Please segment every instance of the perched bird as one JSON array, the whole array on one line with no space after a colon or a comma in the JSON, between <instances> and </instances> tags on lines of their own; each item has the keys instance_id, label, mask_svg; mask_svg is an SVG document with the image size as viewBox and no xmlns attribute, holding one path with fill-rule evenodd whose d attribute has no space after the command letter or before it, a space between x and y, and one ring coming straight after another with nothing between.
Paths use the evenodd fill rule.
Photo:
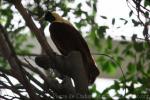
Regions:
<instances>
[{"instance_id":1,"label":"perched bird","mask_svg":"<svg viewBox=\"0 0 150 100\"><path fill-rule=\"evenodd\" d=\"M70 22L64 19L55 12L52 12L48 11L45 15L45 20L50 22L51 24L49 28L49 29L51 36L52 39L54 43L61 53L66 56L67 55L72 51L77 51L81 53L85 70L88 77L88 83L91 84L95 81L96 78L99 74L99 70L98 70L92 57L90 51L86 42L83 38L79 31L75 28L73 26Z\"/></svg>"}]
</instances>

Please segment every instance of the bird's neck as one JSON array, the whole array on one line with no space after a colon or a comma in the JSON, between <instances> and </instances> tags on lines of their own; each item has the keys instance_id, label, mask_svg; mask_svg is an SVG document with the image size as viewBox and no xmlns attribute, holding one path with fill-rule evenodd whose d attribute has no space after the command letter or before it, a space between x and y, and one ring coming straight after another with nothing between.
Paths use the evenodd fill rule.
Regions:
<instances>
[{"instance_id":1,"label":"bird's neck","mask_svg":"<svg viewBox=\"0 0 150 100\"><path fill-rule=\"evenodd\" d=\"M62 20L58 19L60 20L55 19L57 20L53 21L53 24L55 22L64 23L72 26L72 24L68 21L64 19L60 19Z\"/></svg>"},{"instance_id":2,"label":"bird's neck","mask_svg":"<svg viewBox=\"0 0 150 100\"><path fill-rule=\"evenodd\" d=\"M68 24L72 26L72 25L68 20L62 19L64 18L56 14L52 14L55 16L55 21L52 22L57 22L64 23Z\"/></svg>"}]
</instances>

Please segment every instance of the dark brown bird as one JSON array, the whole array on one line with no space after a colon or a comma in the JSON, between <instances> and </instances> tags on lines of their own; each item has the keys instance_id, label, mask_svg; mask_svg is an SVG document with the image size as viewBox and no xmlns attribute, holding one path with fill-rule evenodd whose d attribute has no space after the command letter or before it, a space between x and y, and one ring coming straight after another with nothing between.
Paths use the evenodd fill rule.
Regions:
<instances>
[{"instance_id":1,"label":"dark brown bird","mask_svg":"<svg viewBox=\"0 0 150 100\"><path fill-rule=\"evenodd\" d=\"M88 76L88 83L91 84L95 81L96 78L99 74L99 70L98 70L92 57L90 51L86 42L83 38L79 31L75 29L71 23L69 21L65 20L60 16L56 13L54 12L50 12L48 11L45 15L45 20L49 21L51 24L49 28L50 34L51 32L51 37L56 46L62 54L66 56L67 55L72 51L79 51L81 53L83 61L87 76Z\"/></svg>"}]
</instances>

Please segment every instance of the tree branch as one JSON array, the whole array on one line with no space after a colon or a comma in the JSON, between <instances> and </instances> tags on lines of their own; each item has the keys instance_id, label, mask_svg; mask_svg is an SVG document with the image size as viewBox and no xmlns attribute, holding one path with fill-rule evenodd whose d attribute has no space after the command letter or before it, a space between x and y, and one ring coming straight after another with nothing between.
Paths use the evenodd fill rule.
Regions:
<instances>
[{"instance_id":1,"label":"tree branch","mask_svg":"<svg viewBox=\"0 0 150 100\"><path fill-rule=\"evenodd\" d=\"M23 6L20 1L21 0L13 0L11 1L19 12L21 14L30 30L34 33L35 33L35 35L40 44L43 49L44 51L45 49L45 51L53 60L54 62L55 60L55 55L53 54L53 50L52 49L49 45L45 37L44 38L44 33L41 29L37 28L37 27L33 21L30 15L27 11Z\"/></svg>"},{"instance_id":2,"label":"tree branch","mask_svg":"<svg viewBox=\"0 0 150 100\"><path fill-rule=\"evenodd\" d=\"M24 69L22 67L19 62L19 60L16 55L13 47L10 42L8 38L5 34L7 34L2 25L0 25L0 50L2 53L3 57L7 60L8 60L9 63L11 67L12 74L14 74L14 77L18 79L21 83L22 84L26 87L25 88L29 94L32 100L33 99L39 100L33 91L34 91L28 80L25 75Z\"/></svg>"}]
</instances>

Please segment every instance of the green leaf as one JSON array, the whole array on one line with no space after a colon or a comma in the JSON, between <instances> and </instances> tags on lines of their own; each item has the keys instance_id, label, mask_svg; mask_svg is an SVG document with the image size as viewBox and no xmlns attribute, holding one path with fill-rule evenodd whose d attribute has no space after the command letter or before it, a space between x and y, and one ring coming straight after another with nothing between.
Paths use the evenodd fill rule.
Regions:
<instances>
[{"instance_id":1,"label":"green leaf","mask_svg":"<svg viewBox=\"0 0 150 100\"><path fill-rule=\"evenodd\" d=\"M20 42L21 43L27 40L27 35L20 34L19 33L16 37L17 42Z\"/></svg>"},{"instance_id":2,"label":"green leaf","mask_svg":"<svg viewBox=\"0 0 150 100\"><path fill-rule=\"evenodd\" d=\"M24 50L19 50L18 53L21 54L26 54L30 53L30 51L26 49L22 49Z\"/></svg>"},{"instance_id":3,"label":"green leaf","mask_svg":"<svg viewBox=\"0 0 150 100\"><path fill-rule=\"evenodd\" d=\"M133 34L132 37L132 41L136 41L137 35L138 34Z\"/></svg>"},{"instance_id":4,"label":"green leaf","mask_svg":"<svg viewBox=\"0 0 150 100\"><path fill-rule=\"evenodd\" d=\"M134 84L135 83L131 83L131 84L128 89L129 89L130 94L133 94L135 89Z\"/></svg>"},{"instance_id":5,"label":"green leaf","mask_svg":"<svg viewBox=\"0 0 150 100\"><path fill-rule=\"evenodd\" d=\"M126 37L122 35L121 34L121 38L124 40L126 40Z\"/></svg>"},{"instance_id":6,"label":"green leaf","mask_svg":"<svg viewBox=\"0 0 150 100\"><path fill-rule=\"evenodd\" d=\"M91 86L93 87L89 89L90 94L97 92L96 85L95 84Z\"/></svg>"},{"instance_id":7,"label":"green leaf","mask_svg":"<svg viewBox=\"0 0 150 100\"><path fill-rule=\"evenodd\" d=\"M112 49L112 39L109 35L107 39L108 49Z\"/></svg>"},{"instance_id":8,"label":"green leaf","mask_svg":"<svg viewBox=\"0 0 150 100\"><path fill-rule=\"evenodd\" d=\"M122 18L119 19L123 21L124 21L124 25L128 23L128 21L126 19Z\"/></svg>"},{"instance_id":9,"label":"green leaf","mask_svg":"<svg viewBox=\"0 0 150 100\"><path fill-rule=\"evenodd\" d=\"M150 0L145 0L144 3L144 5L145 7L150 6Z\"/></svg>"},{"instance_id":10,"label":"green leaf","mask_svg":"<svg viewBox=\"0 0 150 100\"><path fill-rule=\"evenodd\" d=\"M102 17L100 18L107 19L107 17L105 16L99 16Z\"/></svg>"},{"instance_id":11,"label":"green leaf","mask_svg":"<svg viewBox=\"0 0 150 100\"><path fill-rule=\"evenodd\" d=\"M79 23L74 23L78 29L80 29L82 25Z\"/></svg>"},{"instance_id":12,"label":"green leaf","mask_svg":"<svg viewBox=\"0 0 150 100\"><path fill-rule=\"evenodd\" d=\"M90 1L86 1L86 4L91 7L91 2Z\"/></svg>"},{"instance_id":13,"label":"green leaf","mask_svg":"<svg viewBox=\"0 0 150 100\"><path fill-rule=\"evenodd\" d=\"M33 48L35 46L32 44L27 44L26 47L29 48Z\"/></svg>"},{"instance_id":14,"label":"green leaf","mask_svg":"<svg viewBox=\"0 0 150 100\"><path fill-rule=\"evenodd\" d=\"M140 22L137 21L133 19L132 20L133 25L134 23L134 27L138 26L139 24L140 26Z\"/></svg>"},{"instance_id":15,"label":"green leaf","mask_svg":"<svg viewBox=\"0 0 150 100\"><path fill-rule=\"evenodd\" d=\"M5 68L7 66L7 62L4 58L0 57L0 67Z\"/></svg>"},{"instance_id":16,"label":"green leaf","mask_svg":"<svg viewBox=\"0 0 150 100\"><path fill-rule=\"evenodd\" d=\"M139 61L137 64L137 70L139 71L143 70L141 62Z\"/></svg>"},{"instance_id":17,"label":"green leaf","mask_svg":"<svg viewBox=\"0 0 150 100\"><path fill-rule=\"evenodd\" d=\"M127 43L129 42L122 40L124 41L120 41L119 43L125 45L129 44Z\"/></svg>"},{"instance_id":18,"label":"green leaf","mask_svg":"<svg viewBox=\"0 0 150 100\"><path fill-rule=\"evenodd\" d=\"M118 81L114 81L114 88L115 90L119 90L120 89L119 82Z\"/></svg>"},{"instance_id":19,"label":"green leaf","mask_svg":"<svg viewBox=\"0 0 150 100\"><path fill-rule=\"evenodd\" d=\"M18 33L26 27L24 26L17 28L14 32L14 33Z\"/></svg>"},{"instance_id":20,"label":"green leaf","mask_svg":"<svg viewBox=\"0 0 150 100\"><path fill-rule=\"evenodd\" d=\"M119 51L119 48L117 46L114 50L114 52L116 55Z\"/></svg>"},{"instance_id":21,"label":"green leaf","mask_svg":"<svg viewBox=\"0 0 150 100\"><path fill-rule=\"evenodd\" d=\"M107 28L108 30L108 26L100 26L98 29L97 33L100 38L104 38L104 35L106 31Z\"/></svg>"},{"instance_id":22,"label":"green leaf","mask_svg":"<svg viewBox=\"0 0 150 100\"><path fill-rule=\"evenodd\" d=\"M95 4L94 2L93 7L93 9L96 13L97 11L96 2Z\"/></svg>"},{"instance_id":23,"label":"green leaf","mask_svg":"<svg viewBox=\"0 0 150 100\"><path fill-rule=\"evenodd\" d=\"M142 52L144 49L143 43L138 42L134 42L134 49L138 52Z\"/></svg>"},{"instance_id":24,"label":"green leaf","mask_svg":"<svg viewBox=\"0 0 150 100\"><path fill-rule=\"evenodd\" d=\"M125 54L125 56L134 57L134 54L132 49L131 51L132 45L127 43L128 44L124 49L122 52L122 54Z\"/></svg>"},{"instance_id":25,"label":"green leaf","mask_svg":"<svg viewBox=\"0 0 150 100\"><path fill-rule=\"evenodd\" d=\"M78 9L81 9L82 4L80 2L77 6Z\"/></svg>"},{"instance_id":26,"label":"green leaf","mask_svg":"<svg viewBox=\"0 0 150 100\"><path fill-rule=\"evenodd\" d=\"M132 74L134 74L135 73L137 69L135 64L131 63L129 63L127 69L128 67L128 72Z\"/></svg>"},{"instance_id":27,"label":"green leaf","mask_svg":"<svg viewBox=\"0 0 150 100\"><path fill-rule=\"evenodd\" d=\"M133 13L132 9L129 14L129 17L131 17Z\"/></svg>"},{"instance_id":28,"label":"green leaf","mask_svg":"<svg viewBox=\"0 0 150 100\"><path fill-rule=\"evenodd\" d=\"M146 18L149 18L149 12L145 12L144 14Z\"/></svg>"},{"instance_id":29,"label":"green leaf","mask_svg":"<svg viewBox=\"0 0 150 100\"><path fill-rule=\"evenodd\" d=\"M102 70L105 71L110 74L114 74L116 70L115 66L117 66L115 64L110 61L107 61L103 63L102 66Z\"/></svg>"},{"instance_id":30,"label":"green leaf","mask_svg":"<svg viewBox=\"0 0 150 100\"><path fill-rule=\"evenodd\" d=\"M115 18L113 18L112 21L112 25L116 24L115 23Z\"/></svg>"}]
</instances>

